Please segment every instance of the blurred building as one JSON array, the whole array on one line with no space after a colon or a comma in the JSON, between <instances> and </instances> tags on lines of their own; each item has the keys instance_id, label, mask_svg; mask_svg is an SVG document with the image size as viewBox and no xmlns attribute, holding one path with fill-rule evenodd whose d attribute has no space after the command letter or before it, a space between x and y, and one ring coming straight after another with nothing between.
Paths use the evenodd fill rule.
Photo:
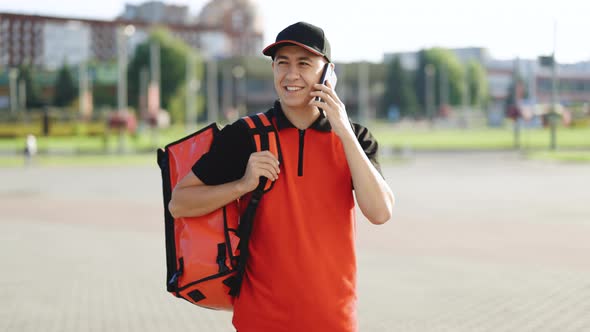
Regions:
<instances>
[{"instance_id":1,"label":"blurred building","mask_svg":"<svg viewBox=\"0 0 590 332\"><path fill-rule=\"evenodd\" d=\"M181 24L188 24L190 20L189 10L188 6L171 5L158 1L150 1L138 5L130 4L126 4L123 13L117 17L118 20L133 21L148 23L158 23Z\"/></svg>"},{"instance_id":2,"label":"blurred building","mask_svg":"<svg viewBox=\"0 0 590 332\"><path fill-rule=\"evenodd\" d=\"M14 67L26 64L53 70L66 62L74 65L87 60L109 61L117 57L117 31L129 25L134 25L134 33L127 38L128 46L132 53L136 45L148 39L150 29L155 25L165 26L176 36L209 57L224 58L239 55L258 55L263 43L263 29L257 8L249 0L211 0L198 15L191 17L187 6L168 5L162 2L153 1L138 5L127 4L123 13L112 21L6 13L0 13L0 67Z\"/></svg>"},{"instance_id":3,"label":"blurred building","mask_svg":"<svg viewBox=\"0 0 590 332\"><path fill-rule=\"evenodd\" d=\"M527 91L526 96L526 102L532 104L551 104L552 92L552 68L542 66L538 60L523 59L507 60L494 59L486 48L469 47L465 48L450 49L463 64L474 59L480 63L486 68L490 99L489 109L502 113L516 72L525 83ZM558 92L559 102L564 105L584 103L590 103L590 61L571 64L557 64L557 70ZM395 57L399 57L403 67L409 70L415 70L418 65L418 52L402 52L398 53L388 53L384 55L384 62L390 61Z\"/></svg>"},{"instance_id":4,"label":"blurred building","mask_svg":"<svg viewBox=\"0 0 590 332\"><path fill-rule=\"evenodd\" d=\"M249 0L211 0L202 10L196 19L199 24L206 27L215 28L207 32L203 33L203 51L208 52L218 51L216 52L221 53L236 55L259 55L263 47L263 22L256 5ZM218 32L223 30L223 35ZM214 56L215 53L209 55Z\"/></svg>"}]
</instances>

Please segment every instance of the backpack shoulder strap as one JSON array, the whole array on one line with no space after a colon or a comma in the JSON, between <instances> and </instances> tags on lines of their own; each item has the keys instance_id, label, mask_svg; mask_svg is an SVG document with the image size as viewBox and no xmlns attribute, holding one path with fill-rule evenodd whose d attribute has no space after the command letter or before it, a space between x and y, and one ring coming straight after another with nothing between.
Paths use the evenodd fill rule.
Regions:
<instances>
[{"instance_id":1,"label":"backpack shoulder strap","mask_svg":"<svg viewBox=\"0 0 590 332\"><path fill-rule=\"evenodd\" d=\"M240 253L236 269L237 273L233 276L226 279L223 283L230 287L229 295L233 296L238 296L240 292L242 280L244 275L249 254L248 244L252 230L255 214L259 203L263 195L267 192L272 189L274 182L269 180L265 177L260 177L259 186L252 192L248 205L241 216L238 229L238 233L240 240L238 247ZM247 125L257 152L267 150L274 154L282 164L278 134L275 127L267 116L263 112L258 114L242 118L241 121L244 121Z\"/></svg>"},{"instance_id":2,"label":"backpack shoulder strap","mask_svg":"<svg viewBox=\"0 0 590 332\"><path fill-rule=\"evenodd\" d=\"M267 150L271 152L279 161L282 165L282 158L277 130L276 129L272 122L265 113L259 113L254 115L244 117L240 120L245 122L249 129L250 136L253 142L257 152ZM264 178L260 180L261 186L265 193L272 188L273 182Z\"/></svg>"}]
</instances>

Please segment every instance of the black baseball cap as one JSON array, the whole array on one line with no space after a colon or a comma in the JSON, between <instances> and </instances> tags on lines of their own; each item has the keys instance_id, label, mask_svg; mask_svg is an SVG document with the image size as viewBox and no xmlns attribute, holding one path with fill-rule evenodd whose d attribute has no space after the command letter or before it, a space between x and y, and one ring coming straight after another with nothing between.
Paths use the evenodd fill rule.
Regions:
<instances>
[{"instance_id":1,"label":"black baseball cap","mask_svg":"<svg viewBox=\"0 0 590 332\"><path fill-rule=\"evenodd\" d=\"M288 45L297 45L317 55L324 56L329 61L331 61L331 50L329 42L322 29L309 23L303 22L299 22L289 26L280 32L277 36L275 42L266 47L262 52L264 55L271 56L273 59L276 52L280 47Z\"/></svg>"}]
</instances>

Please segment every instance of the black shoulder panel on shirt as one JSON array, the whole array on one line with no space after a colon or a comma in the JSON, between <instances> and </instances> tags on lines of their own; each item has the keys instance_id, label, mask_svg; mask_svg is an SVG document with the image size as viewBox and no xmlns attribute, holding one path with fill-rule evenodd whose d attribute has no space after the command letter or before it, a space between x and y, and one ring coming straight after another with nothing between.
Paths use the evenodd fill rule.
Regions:
<instances>
[{"instance_id":1,"label":"black shoulder panel on shirt","mask_svg":"<svg viewBox=\"0 0 590 332\"><path fill-rule=\"evenodd\" d=\"M371 162L381 175L382 174L380 165L378 161L378 143L377 141L366 127L356 123L352 123L355 134L363 150Z\"/></svg>"},{"instance_id":2,"label":"black shoulder panel on shirt","mask_svg":"<svg viewBox=\"0 0 590 332\"><path fill-rule=\"evenodd\" d=\"M198 160L192 168L193 173L204 183L208 185L217 185L237 180L241 178L245 172L246 166L250 155L255 149L249 136L248 129L243 122L239 120L224 127L215 138L211 146L211 149Z\"/></svg>"}]
</instances>

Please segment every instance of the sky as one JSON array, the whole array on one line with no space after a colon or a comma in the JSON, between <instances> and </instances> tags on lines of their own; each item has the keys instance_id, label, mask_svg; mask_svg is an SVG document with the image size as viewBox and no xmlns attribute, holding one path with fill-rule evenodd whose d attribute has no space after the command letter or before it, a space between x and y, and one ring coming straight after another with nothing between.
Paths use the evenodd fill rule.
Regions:
<instances>
[{"instance_id":1,"label":"sky","mask_svg":"<svg viewBox=\"0 0 590 332\"><path fill-rule=\"evenodd\" d=\"M495 59L512 59L516 57L531 59L543 54L551 54L555 45L557 60L562 63L569 63L590 60L590 0L501 0L489 1L467 0L363 0L359 1L307 0L288 1L268 0L249 0L255 3L260 11L264 27L264 44L270 44L281 29L298 21L306 21L323 28L331 43L334 62L365 61L382 62L384 53L412 51L430 47L486 47ZM125 3L137 4L144 1L105 0L95 1L65 0L0 0L0 11L21 13L102 19L112 19L123 11ZM207 2L206 0L171 0L166 3L189 6L191 13L196 15Z\"/></svg>"}]
</instances>

